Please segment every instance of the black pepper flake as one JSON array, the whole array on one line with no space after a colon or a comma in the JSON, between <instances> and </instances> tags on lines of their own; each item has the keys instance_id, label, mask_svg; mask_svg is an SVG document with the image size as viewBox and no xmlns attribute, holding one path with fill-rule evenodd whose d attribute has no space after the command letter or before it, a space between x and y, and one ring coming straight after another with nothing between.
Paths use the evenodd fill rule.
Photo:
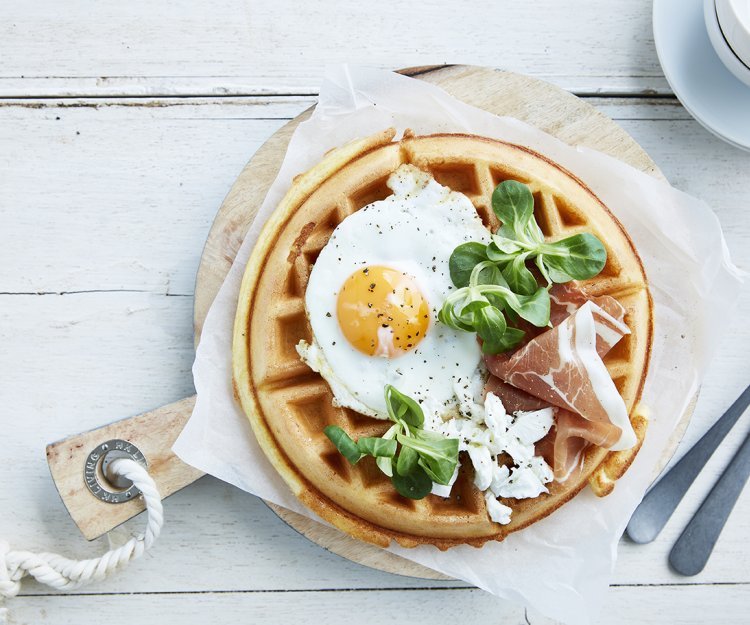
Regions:
<instances>
[{"instance_id":1,"label":"black pepper flake","mask_svg":"<svg viewBox=\"0 0 750 625\"><path fill-rule=\"evenodd\" d=\"M330 312L326 312L326 317L331 318L329 317L333 317L332 316Z\"/></svg>"}]
</instances>

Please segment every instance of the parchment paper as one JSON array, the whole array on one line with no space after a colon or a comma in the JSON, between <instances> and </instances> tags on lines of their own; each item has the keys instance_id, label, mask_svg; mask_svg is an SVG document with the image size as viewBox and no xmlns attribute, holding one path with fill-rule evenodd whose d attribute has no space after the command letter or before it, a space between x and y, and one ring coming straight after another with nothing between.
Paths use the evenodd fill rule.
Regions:
<instances>
[{"instance_id":1,"label":"parchment paper","mask_svg":"<svg viewBox=\"0 0 750 625\"><path fill-rule=\"evenodd\" d=\"M651 421L645 443L628 473L619 480L612 495L599 500L587 489L551 516L511 536L501 543L492 542L479 549L467 546L442 552L428 545L413 550L391 545L392 552L568 623L593 623L603 602L616 558L617 545L631 514L647 489L653 470L676 423L696 391L739 291L739 272L732 266L717 218L706 204L601 153L568 145L516 119L501 118L458 101L433 85L385 71L340 66L329 69L322 85L319 102L311 118L299 126L291 140L284 162L206 319L193 370L198 397L194 413L173 448L183 461L260 497L316 519L294 497L260 450L246 418L233 399L231 384L231 349L232 327L242 274L259 230L290 185L293 176L310 168L331 148L392 126L421 133L444 131L480 134L527 146L552 158L582 179L623 222L644 261L655 304L655 342L642 402L649 410Z\"/></svg>"}]
</instances>

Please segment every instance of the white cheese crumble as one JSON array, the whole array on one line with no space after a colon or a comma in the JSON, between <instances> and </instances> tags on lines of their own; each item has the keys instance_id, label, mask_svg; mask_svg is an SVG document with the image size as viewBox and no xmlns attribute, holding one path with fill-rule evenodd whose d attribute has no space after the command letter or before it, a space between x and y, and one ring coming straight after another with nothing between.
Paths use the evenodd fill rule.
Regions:
<instances>
[{"instance_id":1,"label":"white cheese crumble","mask_svg":"<svg viewBox=\"0 0 750 625\"><path fill-rule=\"evenodd\" d=\"M512 509L497 501L498 497L520 499L536 497L548 491L545 485L553 480L553 471L542 457L535 455L534 444L546 435L552 426L554 413L553 408L545 408L540 410L509 415L498 397L492 393L487 394L483 407L467 396L458 394L461 415L445 420L428 410L425 428L459 440L459 450L467 452L475 471L475 486L485 494L488 514L493 521L504 525L510 522ZM513 461L512 469L498 463L498 457L503 454L509 455ZM432 491L442 496L449 496L450 486Z\"/></svg>"},{"instance_id":2,"label":"white cheese crumble","mask_svg":"<svg viewBox=\"0 0 750 625\"><path fill-rule=\"evenodd\" d=\"M486 508L491 520L502 525L510 523L511 519L512 509L498 501L493 495L493 494L489 492L485 494Z\"/></svg>"}]
</instances>

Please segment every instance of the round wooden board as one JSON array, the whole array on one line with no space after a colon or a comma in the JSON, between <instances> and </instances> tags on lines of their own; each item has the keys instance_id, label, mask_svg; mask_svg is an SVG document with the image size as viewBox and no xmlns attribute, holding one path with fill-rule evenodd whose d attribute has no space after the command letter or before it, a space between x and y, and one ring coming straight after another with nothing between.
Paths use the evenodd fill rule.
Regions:
<instances>
[{"instance_id":1,"label":"round wooden board","mask_svg":"<svg viewBox=\"0 0 750 625\"><path fill-rule=\"evenodd\" d=\"M663 178L658 168L645 151L616 123L582 100L555 86L527 76L481 67L459 65L412 68L400 71L405 74L439 86L458 99L498 115L514 117L530 124L571 145L583 145L611 155L646 173ZM208 310L226 275L249 227L280 167L289 141L298 124L310 116L311 110L307 110L274 133L254 155L242 171L220 207L205 244L196 280L194 317L196 345ZM450 579L440 573L394 555L375 546L356 540L337 530L275 505L268 504L284 521L318 545L352 561L387 572L430 579ZM654 478L672 457L693 412L694 400L674 432L655 472Z\"/></svg>"}]
</instances>

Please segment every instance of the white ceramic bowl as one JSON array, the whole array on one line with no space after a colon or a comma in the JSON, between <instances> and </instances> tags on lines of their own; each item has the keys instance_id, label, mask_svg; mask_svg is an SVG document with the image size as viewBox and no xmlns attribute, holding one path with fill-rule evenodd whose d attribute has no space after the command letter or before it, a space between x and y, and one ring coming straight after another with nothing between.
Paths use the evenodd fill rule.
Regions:
<instances>
[{"instance_id":1,"label":"white ceramic bowl","mask_svg":"<svg viewBox=\"0 0 750 625\"><path fill-rule=\"evenodd\" d=\"M750 67L750 0L715 0L717 18L725 39L735 54L744 65Z\"/></svg>"},{"instance_id":2,"label":"white ceramic bowl","mask_svg":"<svg viewBox=\"0 0 750 625\"><path fill-rule=\"evenodd\" d=\"M732 74L720 60L710 41L704 17L703 0L653 0L653 30L655 47L666 78L672 90L687 110L699 123L725 141L741 149L750 150L750 88Z\"/></svg>"},{"instance_id":3,"label":"white ceramic bowl","mask_svg":"<svg viewBox=\"0 0 750 625\"><path fill-rule=\"evenodd\" d=\"M750 67L744 63L735 53L727 41L720 25L717 13L717 3L721 0L704 0L704 17L708 34L712 45L720 59L726 67L734 76L750 87ZM741 36L741 29L738 29L739 34L739 40L743 40Z\"/></svg>"}]
</instances>

